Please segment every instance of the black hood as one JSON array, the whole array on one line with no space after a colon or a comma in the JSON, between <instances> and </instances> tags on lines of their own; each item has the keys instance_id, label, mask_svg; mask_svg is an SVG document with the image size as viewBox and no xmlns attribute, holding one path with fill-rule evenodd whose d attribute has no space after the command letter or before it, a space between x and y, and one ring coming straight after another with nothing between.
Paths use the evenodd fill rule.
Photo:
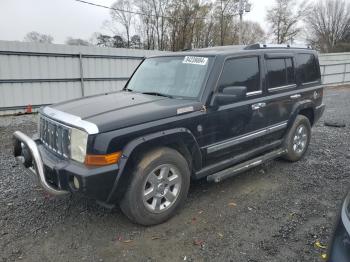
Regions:
<instances>
[{"instance_id":1,"label":"black hood","mask_svg":"<svg viewBox=\"0 0 350 262\"><path fill-rule=\"evenodd\" d=\"M50 106L50 107L79 117L84 120L88 121L97 125L99 129L99 132L105 132L143 123L166 118L184 113L183 111L196 111L201 109L200 102L193 100L169 98L159 96L149 95L133 92L121 91L119 92L111 93L83 98L78 99L65 102ZM194 110L190 110L192 106Z\"/></svg>"}]
</instances>

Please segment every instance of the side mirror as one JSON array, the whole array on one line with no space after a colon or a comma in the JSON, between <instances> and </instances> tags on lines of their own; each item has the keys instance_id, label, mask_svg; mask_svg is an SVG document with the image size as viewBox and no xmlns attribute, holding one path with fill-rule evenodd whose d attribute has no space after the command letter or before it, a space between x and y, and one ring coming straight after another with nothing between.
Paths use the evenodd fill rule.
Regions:
<instances>
[{"instance_id":1,"label":"side mirror","mask_svg":"<svg viewBox=\"0 0 350 262\"><path fill-rule=\"evenodd\" d=\"M247 89L247 87L243 86L225 86L221 91L221 92L215 94L214 97L213 104L216 105L224 105L239 101L246 97Z\"/></svg>"}]
</instances>

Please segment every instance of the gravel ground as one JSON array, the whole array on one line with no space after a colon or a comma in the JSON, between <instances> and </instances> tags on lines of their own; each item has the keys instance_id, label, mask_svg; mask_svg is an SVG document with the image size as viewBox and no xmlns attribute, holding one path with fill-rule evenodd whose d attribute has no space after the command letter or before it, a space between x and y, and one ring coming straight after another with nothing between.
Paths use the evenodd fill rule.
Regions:
<instances>
[{"instance_id":1,"label":"gravel ground","mask_svg":"<svg viewBox=\"0 0 350 262\"><path fill-rule=\"evenodd\" d=\"M53 198L45 194L23 171L16 163L11 153L13 131L21 130L32 135L36 130L35 115L1 117L0 123L0 261L185 261L320 261L320 255L324 250L313 246L316 241L326 244L332 231L332 225L343 197L350 184L350 87L338 87L325 90L325 101L327 108L324 116L314 128L310 147L305 157L297 163L290 163L276 160L218 184L201 181L192 184L187 204L173 219L161 225L146 228L130 223L119 209L108 210L98 206L94 201L75 196ZM324 127L324 120L342 120L346 123L346 128Z\"/></svg>"}]
</instances>

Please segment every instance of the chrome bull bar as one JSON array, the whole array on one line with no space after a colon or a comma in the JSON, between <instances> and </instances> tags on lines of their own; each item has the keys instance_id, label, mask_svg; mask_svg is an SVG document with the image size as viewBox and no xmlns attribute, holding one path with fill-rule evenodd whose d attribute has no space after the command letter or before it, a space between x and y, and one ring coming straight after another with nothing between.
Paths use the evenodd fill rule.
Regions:
<instances>
[{"instance_id":1,"label":"chrome bull bar","mask_svg":"<svg viewBox=\"0 0 350 262\"><path fill-rule=\"evenodd\" d=\"M44 171L44 167L37 145L34 140L29 137L25 134L19 131L15 131L13 136L15 140L14 149L14 155L17 161L37 176L41 186L42 186L45 191L53 195L63 195L69 193L68 191L62 190L57 189L50 185L46 180ZM21 142L29 149L32 159L34 163L33 167L28 166L25 162L24 156L22 156L22 152L23 148Z\"/></svg>"}]
</instances>

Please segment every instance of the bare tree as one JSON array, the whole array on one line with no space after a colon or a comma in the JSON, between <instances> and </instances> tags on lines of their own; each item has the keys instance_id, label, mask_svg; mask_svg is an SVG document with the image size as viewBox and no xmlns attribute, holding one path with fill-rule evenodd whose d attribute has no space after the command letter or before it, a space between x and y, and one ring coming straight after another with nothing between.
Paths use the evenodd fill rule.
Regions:
<instances>
[{"instance_id":1,"label":"bare tree","mask_svg":"<svg viewBox=\"0 0 350 262\"><path fill-rule=\"evenodd\" d=\"M242 43L245 45L256 43L258 43L265 42L266 38L266 35L264 31L260 25L259 23L249 21L245 21L244 23L243 21L242 32Z\"/></svg>"},{"instance_id":2,"label":"bare tree","mask_svg":"<svg viewBox=\"0 0 350 262\"><path fill-rule=\"evenodd\" d=\"M212 16L212 10L213 4L209 2L207 4L206 2L197 6L197 12L196 17L209 17L206 19L200 19L200 18L195 20L193 26L192 43L193 47L198 48L207 47L210 45L212 45L212 41L209 40L212 39L213 33L213 32L212 28L214 23L215 22L213 17Z\"/></svg>"},{"instance_id":3,"label":"bare tree","mask_svg":"<svg viewBox=\"0 0 350 262\"><path fill-rule=\"evenodd\" d=\"M123 26L125 30L127 43L127 47L131 46L130 45L130 42L131 26L133 18L132 10L132 6L129 0L117 0L112 6L111 14L112 20L119 24Z\"/></svg>"},{"instance_id":4,"label":"bare tree","mask_svg":"<svg viewBox=\"0 0 350 262\"><path fill-rule=\"evenodd\" d=\"M138 24L138 28L140 32L140 36L144 38L144 48L147 49L155 49L155 34L154 25L155 23L153 15L153 11L152 0L145 0L141 1L135 0L135 5L138 11L139 12L143 14L144 15L140 15L138 21L136 21L136 24Z\"/></svg>"},{"instance_id":5,"label":"bare tree","mask_svg":"<svg viewBox=\"0 0 350 262\"><path fill-rule=\"evenodd\" d=\"M91 44L87 41L79 38L76 38L68 37L66 41L65 40L65 44L69 45L88 46Z\"/></svg>"},{"instance_id":6,"label":"bare tree","mask_svg":"<svg viewBox=\"0 0 350 262\"><path fill-rule=\"evenodd\" d=\"M168 30L170 46L170 50L175 51L184 49L188 49L193 47L197 47L201 41L202 35L202 31L204 32L205 21L200 18L209 12L207 4L201 4L196 0L181 0L179 1L172 1L168 8Z\"/></svg>"},{"instance_id":7,"label":"bare tree","mask_svg":"<svg viewBox=\"0 0 350 262\"><path fill-rule=\"evenodd\" d=\"M43 34L39 33L35 31L33 31L28 33L27 33L25 37L24 36L24 41L29 42L49 43L52 43L53 41L53 37L51 35Z\"/></svg>"},{"instance_id":8,"label":"bare tree","mask_svg":"<svg viewBox=\"0 0 350 262\"><path fill-rule=\"evenodd\" d=\"M301 5L296 7L296 0L276 0L275 5L267 11L267 22L270 24L273 37L277 44L292 42L295 37L303 30L298 24L301 20L305 14L305 10L306 2L304 1Z\"/></svg>"},{"instance_id":9,"label":"bare tree","mask_svg":"<svg viewBox=\"0 0 350 262\"><path fill-rule=\"evenodd\" d=\"M323 52L332 52L339 48L339 46L349 44L350 36L350 4L340 0L323 0L310 5L305 21L307 28L308 41L314 46Z\"/></svg>"},{"instance_id":10,"label":"bare tree","mask_svg":"<svg viewBox=\"0 0 350 262\"><path fill-rule=\"evenodd\" d=\"M162 50L164 47L165 27L165 22L166 22L164 17L166 10L168 6L169 0L152 0L152 4L154 17L155 25L155 29L157 37L157 41L158 49Z\"/></svg>"},{"instance_id":11,"label":"bare tree","mask_svg":"<svg viewBox=\"0 0 350 262\"><path fill-rule=\"evenodd\" d=\"M234 13L237 12L237 0L218 0L214 3L216 3L216 14L219 20L220 40L220 45L224 45L225 43L225 38L227 34L227 30L229 29L231 25L232 19Z\"/></svg>"},{"instance_id":12,"label":"bare tree","mask_svg":"<svg viewBox=\"0 0 350 262\"><path fill-rule=\"evenodd\" d=\"M125 36L120 33L121 26L126 32L126 47L177 51L192 48L199 48L218 45L238 44L238 23L236 18L239 0L145 0L141 1L137 0L118 0L112 6L115 10L111 11L112 21L106 22L105 26L117 36ZM265 34L258 24L246 22L243 29L244 37L244 43L250 43L263 41ZM98 45L117 47L121 45L122 41L115 41L118 39L108 36L95 34L95 38L90 41ZM131 38L130 31L135 31L136 35Z\"/></svg>"}]
</instances>

